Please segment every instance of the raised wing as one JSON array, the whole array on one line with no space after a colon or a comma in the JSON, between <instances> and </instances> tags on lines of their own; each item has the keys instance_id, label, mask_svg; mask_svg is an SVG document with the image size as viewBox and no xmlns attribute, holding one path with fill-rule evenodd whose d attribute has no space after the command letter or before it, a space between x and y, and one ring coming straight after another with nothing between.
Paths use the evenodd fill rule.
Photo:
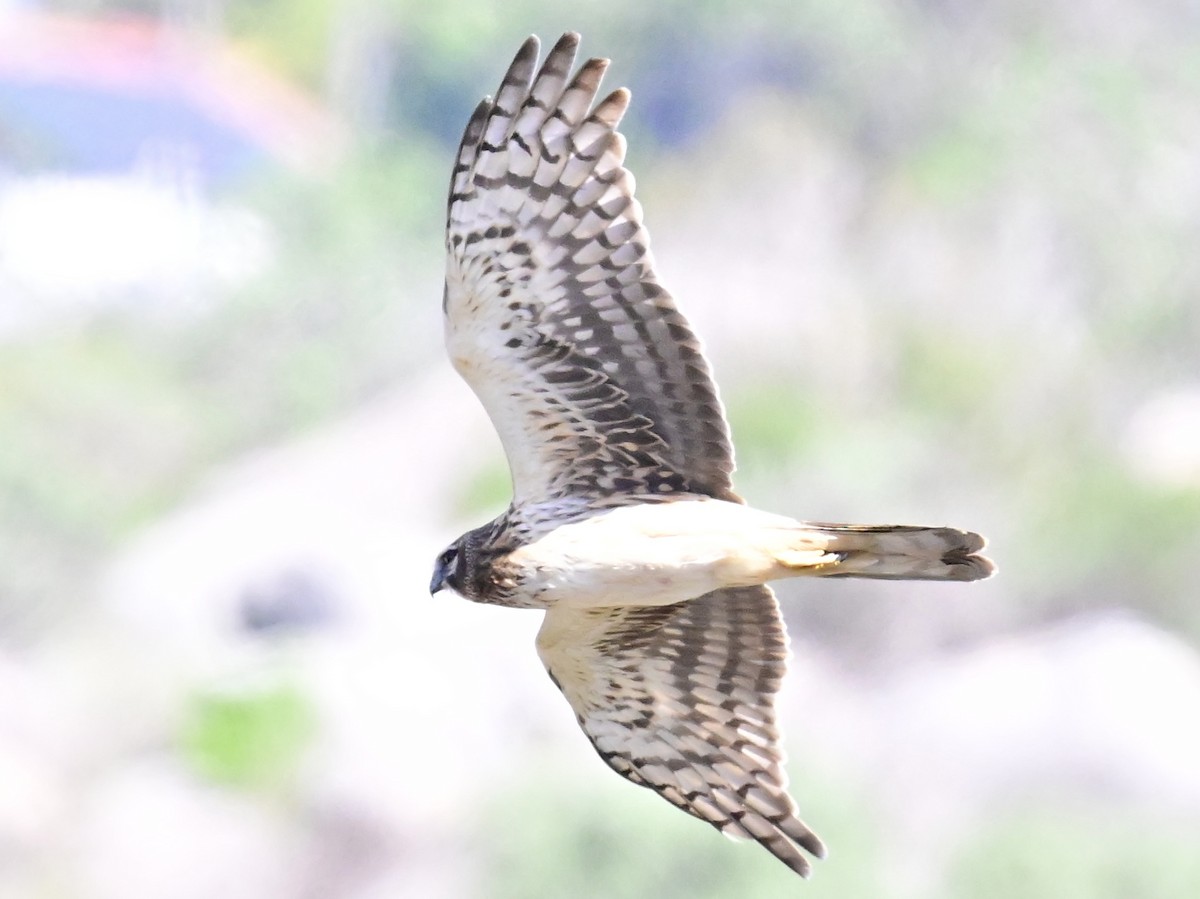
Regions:
<instances>
[{"instance_id":1,"label":"raised wing","mask_svg":"<svg viewBox=\"0 0 1200 899\"><path fill-rule=\"evenodd\" d=\"M579 37L568 33L558 41L535 76L539 42L531 37L518 52L494 100L480 103L466 128L453 173L448 210L445 312L446 342L453 363L481 399L502 439L513 477L515 505L574 495L699 493L731 499L732 450L723 411L698 340L655 276L632 176L623 166L625 139L615 130L629 102L629 92L620 88L591 108L608 60L590 59L568 81Z\"/></svg>"},{"instance_id":2,"label":"raised wing","mask_svg":"<svg viewBox=\"0 0 1200 899\"><path fill-rule=\"evenodd\" d=\"M765 586L720 590L674 606L583 609L555 606L547 612L537 643L543 663L576 712L579 723L606 764L632 781L655 790L676 806L709 823L731 837L754 839L796 872L806 877L810 866L800 847L820 859L825 847L796 815L795 804L787 792L780 738L775 724L774 697L784 673L787 650L785 633L773 593Z\"/></svg>"}]
</instances>

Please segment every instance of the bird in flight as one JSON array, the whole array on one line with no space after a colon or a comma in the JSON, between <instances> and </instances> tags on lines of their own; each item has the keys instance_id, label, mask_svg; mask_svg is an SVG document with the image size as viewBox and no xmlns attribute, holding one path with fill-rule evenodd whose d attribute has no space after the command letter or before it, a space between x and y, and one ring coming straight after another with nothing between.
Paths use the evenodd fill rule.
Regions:
<instances>
[{"instance_id":1,"label":"bird in flight","mask_svg":"<svg viewBox=\"0 0 1200 899\"><path fill-rule=\"evenodd\" d=\"M522 43L494 98L483 99L469 119L454 165L448 204L444 336L452 363L477 394L500 435L512 476L513 502L498 518L459 537L437 558L430 593L447 587L471 601L546 611L536 642L538 654L601 758L615 771L732 837L755 840L802 877L826 851L789 796L774 703L785 669L788 642L770 580L801 576L974 581L993 573L980 535L946 527L809 523L749 507L733 490L734 459L728 426L700 342L656 276L632 176L623 166L626 143L617 128L631 96L623 87L595 102L607 60L591 58L573 71L579 36L568 32L554 45L539 68L536 36Z\"/></svg>"}]
</instances>

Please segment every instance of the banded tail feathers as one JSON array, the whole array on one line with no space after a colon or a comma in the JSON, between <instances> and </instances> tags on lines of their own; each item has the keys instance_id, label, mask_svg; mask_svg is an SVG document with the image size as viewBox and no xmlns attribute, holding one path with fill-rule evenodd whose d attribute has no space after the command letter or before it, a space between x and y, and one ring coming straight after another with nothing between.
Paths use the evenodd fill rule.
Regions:
<instances>
[{"instance_id":1,"label":"banded tail feathers","mask_svg":"<svg viewBox=\"0 0 1200 899\"><path fill-rule=\"evenodd\" d=\"M986 541L977 533L950 528L895 525L866 526L805 522L809 535L824 537L822 548L825 555L819 565L812 565L811 543L796 553L794 562L783 552L778 557L782 564L811 570L796 572L824 577L852 577L895 580L972 581L984 579L994 574L995 567L991 560L980 554Z\"/></svg>"}]
</instances>

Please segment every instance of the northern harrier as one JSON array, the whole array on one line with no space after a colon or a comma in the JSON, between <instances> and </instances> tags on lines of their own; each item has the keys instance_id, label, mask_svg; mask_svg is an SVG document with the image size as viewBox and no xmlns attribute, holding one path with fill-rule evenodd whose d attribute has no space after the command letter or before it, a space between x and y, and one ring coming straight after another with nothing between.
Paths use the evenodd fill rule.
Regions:
<instances>
[{"instance_id":1,"label":"northern harrier","mask_svg":"<svg viewBox=\"0 0 1200 899\"><path fill-rule=\"evenodd\" d=\"M564 34L537 69L539 42L532 36L521 46L496 95L479 103L467 125L453 170L448 208L444 335L453 364L478 395L500 434L511 472L514 497L502 516L456 539L437 559L430 592L448 587L472 601L547 611L536 642L539 655L602 759L615 771L731 836L755 840L801 876L811 867L800 849L822 858L824 845L800 819L788 793L773 701L785 669L787 638L769 580L798 576L973 581L993 572L980 535L955 529L808 523L747 507L732 489L733 453L723 410L699 341L656 277L632 175L623 167L625 140L616 129L631 96L620 88L593 105L608 60L590 59L571 75L579 36Z\"/></svg>"}]
</instances>

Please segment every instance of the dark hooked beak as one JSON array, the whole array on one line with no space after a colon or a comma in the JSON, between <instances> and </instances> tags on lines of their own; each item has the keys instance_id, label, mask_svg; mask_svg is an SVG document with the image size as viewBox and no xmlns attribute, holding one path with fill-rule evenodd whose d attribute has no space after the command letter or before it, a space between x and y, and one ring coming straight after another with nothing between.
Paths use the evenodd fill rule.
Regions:
<instances>
[{"instance_id":1,"label":"dark hooked beak","mask_svg":"<svg viewBox=\"0 0 1200 899\"><path fill-rule=\"evenodd\" d=\"M448 567L443 561L439 560L436 564L430 585L430 595L433 596L446 587L446 580L449 574Z\"/></svg>"}]
</instances>

